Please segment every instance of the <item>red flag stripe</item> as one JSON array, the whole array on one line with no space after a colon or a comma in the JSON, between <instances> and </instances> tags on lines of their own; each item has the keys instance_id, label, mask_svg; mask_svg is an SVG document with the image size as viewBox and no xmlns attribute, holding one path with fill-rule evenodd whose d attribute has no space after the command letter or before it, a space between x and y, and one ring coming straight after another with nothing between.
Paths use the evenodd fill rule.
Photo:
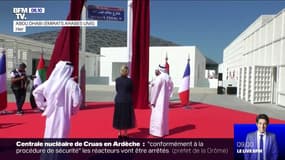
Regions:
<instances>
[{"instance_id":1,"label":"red flag stripe","mask_svg":"<svg viewBox=\"0 0 285 160\"><path fill-rule=\"evenodd\" d=\"M0 101L1 99L0 104L0 111L6 108L7 106L7 91L3 91L5 92L0 93Z\"/></svg>"},{"instance_id":2,"label":"red flag stripe","mask_svg":"<svg viewBox=\"0 0 285 160\"><path fill-rule=\"evenodd\" d=\"M190 96L189 90L185 90L185 91L179 93L179 95L181 102L182 105L188 105L189 103L189 94Z\"/></svg>"},{"instance_id":3,"label":"red flag stripe","mask_svg":"<svg viewBox=\"0 0 285 160\"><path fill-rule=\"evenodd\" d=\"M43 57L43 55L41 55L37 66L37 70L42 69L46 68L45 67L45 63Z\"/></svg>"}]
</instances>

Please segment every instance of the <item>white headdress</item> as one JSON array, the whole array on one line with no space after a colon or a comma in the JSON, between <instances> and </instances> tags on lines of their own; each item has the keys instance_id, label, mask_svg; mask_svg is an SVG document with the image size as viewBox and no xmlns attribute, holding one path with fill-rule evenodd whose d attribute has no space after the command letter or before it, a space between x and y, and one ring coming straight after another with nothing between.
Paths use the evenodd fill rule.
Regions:
<instances>
[{"instance_id":1,"label":"white headdress","mask_svg":"<svg viewBox=\"0 0 285 160\"><path fill-rule=\"evenodd\" d=\"M69 61L59 61L56 65L50 76L46 82L46 88L43 92L47 100L47 103L53 103L48 105L50 106L50 107L46 109L43 115L48 115L53 112L56 106L62 106L65 104L61 104L59 103L64 102L65 86L67 82L71 77L73 71L73 67Z\"/></svg>"},{"instance_id":2,"label":"white headdress","mask_svg":"<svg viewBox=\"0 0 285 160\"><path fill-rule=\"evenodd\" d=\"M159 64L158 68L160 72L166 73L166 68L164 64Z\"/></svg>"}]
</instances>

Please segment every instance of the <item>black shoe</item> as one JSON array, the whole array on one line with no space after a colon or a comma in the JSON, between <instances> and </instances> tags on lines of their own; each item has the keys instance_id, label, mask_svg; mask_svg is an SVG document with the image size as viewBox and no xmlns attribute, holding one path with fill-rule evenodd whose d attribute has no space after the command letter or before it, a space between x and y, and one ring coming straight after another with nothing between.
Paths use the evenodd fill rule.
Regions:
<instances>
[{"instance_id":1,"label":"black shoe","mask_svg":"<svg viewBox=\"0 0 285 160\"><path fill-rule=\"evenodd\" d=\"M16 115L23 115L23 112L19 111L17 111Z\"/></svg>"},{"instance_id":2,"label":"black shoe","mask_svg":"<svg viewBox=\"0 0 285 160\"><path fill-rule=\"evenodd\" d=\"M119 139L123 139L123 136L119 135L118 138Z\"/></svg>"}]
</instances>

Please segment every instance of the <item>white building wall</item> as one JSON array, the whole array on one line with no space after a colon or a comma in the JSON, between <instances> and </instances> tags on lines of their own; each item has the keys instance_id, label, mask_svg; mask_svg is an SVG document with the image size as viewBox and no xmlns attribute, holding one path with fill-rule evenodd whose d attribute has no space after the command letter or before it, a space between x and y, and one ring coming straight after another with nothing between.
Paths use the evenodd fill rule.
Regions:
<instances>
[{"instance_id":1,"label":"white building wall","mask_svg":"<svg viewBox=\"0 0 285 160\"><path fill-rule=\"evenodd\" d=\"M188 56L189 54L190 60L191 73L190 78L190 87L196 87L199 78L204 79L205 71L205 66L206 60L199 50L197 50L195 46L177 46L173 47L169 46L163 47L150 47L149 64L149 82L155 77L154 72L156 68L157 68L159 64L165 64L165 58L167 53L168 58L168 62L170 66L170 75L176 87L179 87L187 62ZM109 84L114 85L114 81L112 81L112 62L128 63L128 53L126 47L113 47L111 48L101 48L101 57L100 72L100 76L109 77Z\"/></svg>"},{"instance_id":2,"label":"white building wall","mask_svg":"<svg viewBox=\"0 0 285 160\"><path fill-rule=\"evenodd\" d=\"M89 53L85 53L85 57L80 51L80 58L83 59L84 64L85 62L86 77L94 77L99 76L99 64L100 56L95 54Z\"/></svg>"},{"instance_id":3,"label":"white building wall","mask_svg":"<svg viewBox=\"0 0 285 160\"><path fill-rule=\"evenodd\" d=\"M199 81L203 81L205 78L205 71L206 61L204 56L203 55L197 47L195 47L195 65L194 69L195 73L194 71L195 74L193 78L195 82L194 81L195 86L197 86L199 82Z\"/></svg>"},{"instance_id":4,"label":"white building wall","mask_svg":"<svg viewBox=\"0 0 285 160\"><path fill-rule=\"evenodd\" d=\"M285 102L282 100L285 99L285 87L281 83L284 79L285 75L283 71L285 66L285 32L285 10L281 11L275 15L262 15L253 23L242 33L228 46L224 49L223 60L223 72L224 78L228 78L230 71L232 74L233 70L238 71L239 75L241 70L243 74L238 76L235 80L238 82L238 86L243 89L238 89L238 92L244 92L242 93L238 93L238 96L246 100L250 100L254 101L257 97L250 97L250 95L259 95L256 93L249 93L257 91L256 87L260 87L252 82L259 78L254 76L259 75L263 75L263 73L256 73L257 70L259 72L257 67L270 67L273 69L267 72L272 74L270 79L272 79L271 84L271 103L276 103L280 105L285 106ZM273 71L275 66L277 69L277 79L278 80L274 81ZM252 74L249 73L250 67L252 67Z\"/></svg>"},{"instance_id":5,"label":"white building wall","mask_svg":"<svg viewBox=\"0 0 285 160\"><path fill-rule=\"evenodd\" d=\"M102 47L100 50L101 55L100 60L100 76L103 77L109 77L109 84L115 85L114 84L114 82L112 80L112 63L114 62L118 62L127 64L128 62L128 51L126 47L112 47L106 48Z\"/></svg>"}]
</instances>

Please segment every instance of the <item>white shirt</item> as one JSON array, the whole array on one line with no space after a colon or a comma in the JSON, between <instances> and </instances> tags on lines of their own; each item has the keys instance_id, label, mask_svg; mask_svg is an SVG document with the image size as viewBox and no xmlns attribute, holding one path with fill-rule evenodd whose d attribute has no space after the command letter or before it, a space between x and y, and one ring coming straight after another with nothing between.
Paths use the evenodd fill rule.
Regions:
<instances>
[{"instance_id":1,"label":"white shirt","mask_svg":"<svg viewBox=\"0 0 285 160\"><path fill-rule=\"evenodd\" d=\"M265 157L266 153L265 155L266 151L266 147L265 149L266 143L265 144L266 140L266 131L265 133L261 133L257 131L257 148L260 149L260 135L263 135L263 152L262 150L263 156L263 160L266 160L266 155ZM260 154L258 154L258 156L257 160L260 160Z\"/></svg>"}]
</instances>

